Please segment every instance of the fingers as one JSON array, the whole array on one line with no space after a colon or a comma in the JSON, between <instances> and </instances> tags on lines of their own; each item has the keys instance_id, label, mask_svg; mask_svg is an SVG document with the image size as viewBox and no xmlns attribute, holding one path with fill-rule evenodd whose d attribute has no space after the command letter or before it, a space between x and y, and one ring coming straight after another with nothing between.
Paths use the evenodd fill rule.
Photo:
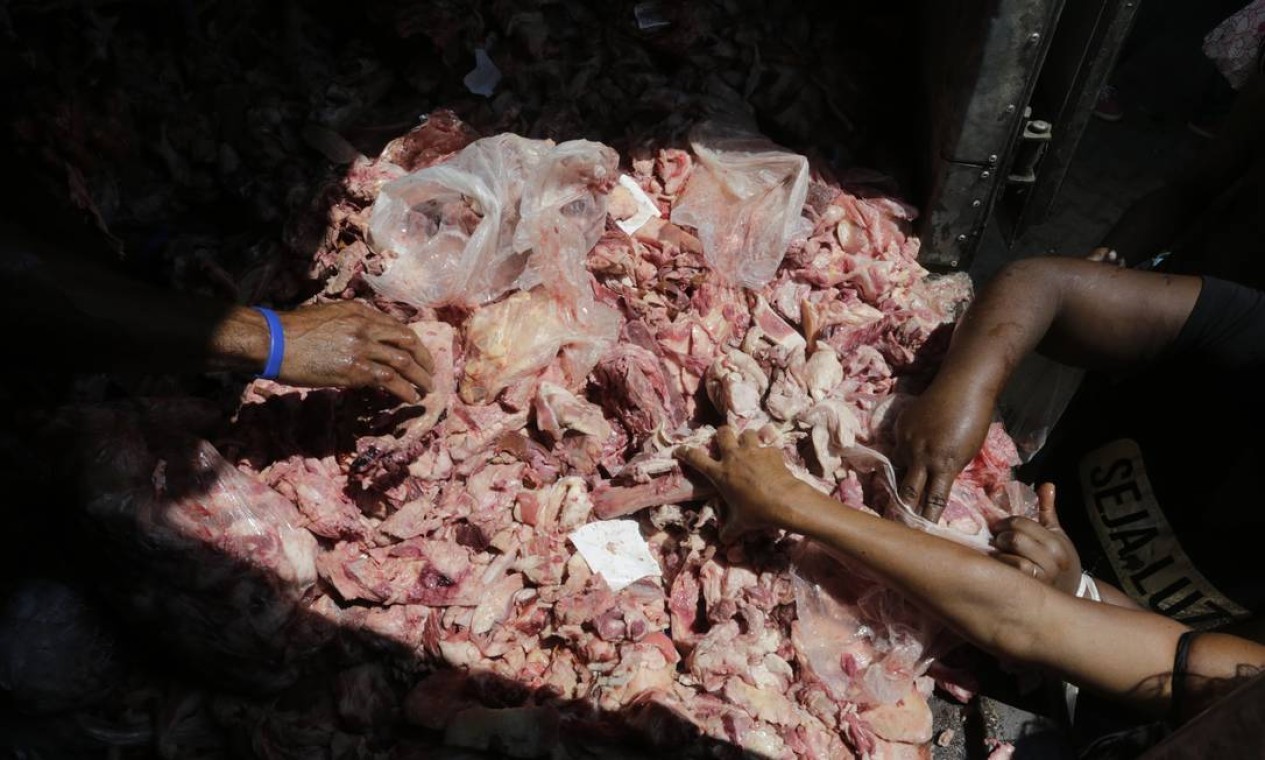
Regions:
<instances>
[{"instance_id":1,"label":"fingers","mask_svg":"<svg viewBox=\"0 0 1265 760\"><path fill-rule=\"evenodd\" d=\"M931 478L926 489L926 504L923 513L926 518L934 522L938 521L945 508L953 482L956 474L937 472Z\"/></svg>"},{"instance_id":2,"label":"fingers","mask_svg":"<svg viewBox=\"0 0 1265 760\"><path fill-rule=\"evenodd\" d=\"M739 440L743 447L760 447L762 444L759 431L754 428L748 428L741 433Z\"/></svg>"},{"instance_id":3,"label":"fingers","mask_svg":"<svg viewBox=\"0 0 1265 760\"><path fill-rule=\"evenodd\" d=\"M1044 483L1039 486L1037 491L1038 499L1038 517L1041 525L1052 530L1061 530L1055 507L1055 486L1051 483Z\"/></svg>"},{"instance_id":4,"label":"fingers","mask_svg":"<svg viewBox=\"0 0 1265 760\"><path fill-rule=\"evenodd\" d=\"M415 333L411 329L393 322L388 326L377 326L375 337L382 342L395 346L408 352L416 363L430 375L434 373L434 363L429 351Z\"/></svg>"},{"instance_id":5,"label":"fingers","mask_svg":"<svg viewBox=\"0 0 1265 760\"><path fill-rule=\"evenodd\" d=\"M913 466L908 469L898 490L900 498L912 509L918 510L921 497L926 480L927 473L925 469L919 466Z\"/></svg>"},{"instance_id":6,"label":"fingers","mask_svg":"<svg viewBox=\"0 0 1265 760\"><path fill-rule=\"evenodd\" d=\"M728 426L724 426L719 429L715 436L715 440L718 450L722 456L730 454L738 448L738 440L732 428Z\"/></svg>"},{"instance_id":7,"label":"fingers","mask_svg":"<svg viewBox=\"0 0 1265 760\"><path fill-rule=\"evenodd\" d=\"M710 479L714 479L719 473L720 463L710 457L704 449L695 447L678 447L675 452L676 458Z\"/></svg>"},{"instance_id":8,"label":"fingers","mask_svg":"<svg viewBox=\"0 0 1265 760\"><path fill-rule=\"evenodd\" d=\"M433 378L430 372L418 364L413 354L385 343L375 343L370 350L370 358L376 362L390 367L414 385L427 391L433 390Z\"/></svg>"},{"instance_id":9,"label":"fingers","mask_svg":"<svg viewBox=\"0 0 1265 760\"><path fill-rule=\"evenodd\" d=\"M1044 581L1048 580L1044 570L1035 563L1023 557L1011 554L998 554L995 558L1002 562L1014 568L1026 576L1038 580Z\"/></svg>"},{"instance_id":10,"label":"fingers","mask_svg":"<svg viewBox=\"0 0 1265 760\"><path fill-rule=\"evenodd\" d=\"M1025 558L1044 569L1052 573L1057 572L1060 564L1057 555L1059 550L1046 544L1033 536L1018 530L1001 532L994 537L993 544L1000 551Z\"/></svg>"},{"instance_id":11,"label":"fingers","mask_svg":"<svg viewBox=\"0 0 1265 760\"><path fill-rule=\"evenodd\" d=\"M416 387L399 374L391 367L375 363L371 368L370 373L375 385L390 393L406 403L415 403L421 400L421 396Z\"/></svg>"}]
</instances>

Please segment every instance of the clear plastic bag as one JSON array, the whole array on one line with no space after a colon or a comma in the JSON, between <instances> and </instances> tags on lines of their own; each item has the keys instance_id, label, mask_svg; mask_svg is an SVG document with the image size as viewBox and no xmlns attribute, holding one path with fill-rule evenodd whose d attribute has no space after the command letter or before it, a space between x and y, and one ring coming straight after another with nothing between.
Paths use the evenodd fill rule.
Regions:
<instances>
[{"instance_id":1,"label":"clear plastic bag","mask_svg":"<svg viewBox=\"0 0 1265 760\"><path fill-rule=\"evenodd\" d=\"M553 146L549 141L531 140L512 134L503 134L473 142L452 159L386 183L369 213L369 243L375 250L391 258L382 274L365 278L376 291L395 300L421 307L448 305L476 306L494 300L516 287L526 268L527 255L514 250L514 237L519 219L519 204L527 178Z\"/></svg>"},{"instance_id":2,"label":"clear plastic bag","mask_svg":"<svg viewBox=\"0 0 1265 760\"><path fill-rule=\"evenodd\" d=\"M316 582L317 541L303 527L305 520L291 502L224 459L210 443L144 425L129 414L90 409L81 416L82 490L91 495L85 506L86 517L102 550L102 589L125 617L152 630L189 664L220 683L263 689L276 688L292 676L291 648L301 648L287 633L299 614L296 604Z\"/></svg>"},{"instance_id":3,"label":"clear plastic bag","mask_svg":"<svg viewBox=\"0 0 1265 760\"><path fill-rule=\"evenodd\" d=\"M1031 353L1015 370L998 403L1004 425L1014 440L1020 459L1026 463L1042 448L1050 432L1061 417L1083 380L1084 370L1064 365Z\"/></svg>"},{"instance_id":4,"label":"clear plastic bag","mask_svg":"<svg viewBox=\"0 0 1265 760\"><path fill-rule=\"evenodd\" d=\"M705 258L713 270L731 283L755 289L772 281L789 245L795 238L809 235L812 227L802 213L808 190L809 169L806 157L788 151L753 133L706 123L692 131L691 141L696 157L695 169L671 215L671 222L695 228L702 243Z\"/></svg>"},{"instance_id":5,"label":"clear plastic bag","mask_svg":"<svg viewBox=\"0 0 1265 760\"><path fill-rule=\"evenodd\" d=\"M530 176L522 193L520 220L514 238L514 250L530 254L528 270L520 285L525 287L541 283L565 302L584 307L593 300L585 260L603 234L607 212L607 194L618 180L618 154L612 149L599 143L577 140L559 144L545 157Z\"/></svg>"},{"instance_id":6,"label":"clear plastic bag","mask_svg":"<svg viewBox=\"0 0 1265 760\"><path fill-rule=\"evenodd\" d=\"M573 301L587 288L584 260L601 235L606 215L606 193L618 179L618 155L610 147L581 139L554 146L551 141L531 140L509 133L474 141L452 159L385 184L370 212L369 241L375 250L392 258L381 275L365 277L373 289L394 300L422 307L447 305L474 306L488 303L517 288L526 288L542 282Z\"/></svg>"},{"instance_id":7,"label":"clear plastic bag","mask_svg":"<svg viewBox=\"0 0 1265 760\"><path fill-rule=\"evenodd\" d=\"M562 353L563 370L571 384L579 384L617 337L622 319L616 310L595 301L585 260L604 230L608 191L617 180L618 155L607 146L587 141L569 141L558 146L537 163L522 191L519 221L514 236L514 249L528 257L526 270L516 283L520 287L535 285L530 291L517 293L502 302L476 310L465 326L468 355L459 393L466 404L491 401L503 388L548 366Z\"/></svg>"},{"instance_id":8,"label":"clear plastic bag","mask_svg":"<svg viewBox=\"0 0 1265 760\"><path fill-rule=\"evenodd\" d=\"M825 684L837 699L868 705L892 704L908 696L916 678L924 674L932 662L926 651L926 642L932 641L940 629L893 592L872 581L848 563L835 557L818 545L807 544L798 554L791 572L795 596L799 635L796 643L817 677Z\"/></svg>"}]
</instances>

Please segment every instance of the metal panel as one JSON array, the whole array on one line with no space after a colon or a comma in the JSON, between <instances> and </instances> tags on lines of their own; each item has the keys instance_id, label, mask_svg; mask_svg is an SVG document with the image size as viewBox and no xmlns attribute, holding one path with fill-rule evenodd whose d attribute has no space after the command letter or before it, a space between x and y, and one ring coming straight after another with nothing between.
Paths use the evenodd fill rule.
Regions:
<instances>
[{"instance_id":1,"label":"metal panel","mask_svg":"<svg viewBox=\"0 0 1265 760\"><path fill-rule=\"evenodd\" d=\"M1098 0L1071 3L1061 19L1047 59L1042 69L1032 100L1033 116L1052 124L1048 143L1030 183L1015 183L1006 189L999 204L998 219L1004 235L1011 242L1031 225L1044 220L1054 202L1090 118L1100 90L1109 75L1134 19L1140 0Z\"/></svg>"},{"instance_id":2,"label":"metal panel","mask_svg":"<svg viewBox=\"0 0 1265 760\"><path fill-rule=\"evenodd\" d=\"M931 154L926 161L926 195L921 262L933 268L960 268L968 266L1000 186L998 179L1008 171L1016 138L1023 121L1023 113L1063 5L1063 0L934 0L924 5L923 34L925 52L924 77L930 102Z\"/></svg>"}]
</instances>

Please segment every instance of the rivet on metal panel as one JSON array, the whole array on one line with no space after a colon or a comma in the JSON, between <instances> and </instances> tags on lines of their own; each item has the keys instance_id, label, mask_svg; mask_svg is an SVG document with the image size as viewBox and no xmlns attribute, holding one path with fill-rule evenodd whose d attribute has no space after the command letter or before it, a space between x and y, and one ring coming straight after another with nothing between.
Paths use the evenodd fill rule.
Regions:
<instances>
[{"instance_id":1,"label":"rivet on metal panel","mask_svg":"<svg viewBox=\"0 0 1265 760\"><path fill-rule=\"evenodd\" d=\"M968 239L968 235L964 233L963 234L959 234L957 238L958 242L966 242Z\"/></svg>"},{"instance_id":2,"label":"rivet on metal panel","mask_svg":"<svg viewBox=\"0 0 1265 760\"><path fill-rule=\"evenodd\" d=\"M1028 39L1029 43L1034 44L1038 43L1040 41L1041 37L1040 33L1035 32L1030 35Z\"/></svg>"},{"instance_id":3,"label":"rivet on metal panel","mask_svg":"<svg viewBox=\"0 0 1265 760\"><path fill-rule=\"evenodd\" d=\"M998 160L998 156L995 154L993 154L988 157L988 163L991 165L995 165Z\"/></svg>"},{"instance_id":4,"label":"rivet on metal panel","mask_svg":"<svg viewBox=\"0 0 1265 760\"><path fill-rule=\"evenodd\" d=\"M1013 115L1017 109L1014 103L1006 106L1005 110L1005 114L1009 115Z\"/></svg>"},{"instance_id":5,"label":"rivet on metal panel","mask_svg":"<svg viewBox=\"0 0 1265 760\"><path fill-rule=\"evenodd\" d=\"M959 265L959 261L957 260L950 260L949 265L953 267L957 267Z\"/></svg>"},{"instance_id":6,"label":"rivet on metal panel","mask_svg":"<svg viewBox=\"0 0 1265 760\"><path fill-rule=\"evenodd\" d=\"M972 201L971 206L974 208L978 208L982 205L982 201L980 199L976 199Z\"/></svg>"},{"instance_id":7,"label":"rivet on metal panel","mask_svg":"<svg viewBox=\"0 0 1265 760\"><path fill-rule=\"evenodd\" d=\"M981 172L980 177L982 179L987 179L991 176L991 172L987 170L985 170Z\"/></svg>"}]
</instances>

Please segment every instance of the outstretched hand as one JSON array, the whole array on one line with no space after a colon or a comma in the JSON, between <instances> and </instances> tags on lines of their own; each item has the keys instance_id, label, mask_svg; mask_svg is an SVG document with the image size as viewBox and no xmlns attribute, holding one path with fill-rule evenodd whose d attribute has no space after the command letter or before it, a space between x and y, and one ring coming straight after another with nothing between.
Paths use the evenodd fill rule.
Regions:
<instances>
[{"instance_id":1,"label":"outstretched hand","mask_svg":"<svg viewBox=\"0 0 1265 760\"><path fill-rule=\"evenodd\" d=\"M313 387L380 388L407 402L417 402L432 385L433 362L431 356L413 331L393 318L359 303L342 302L307 306L279 315L285 335L286 348L278 380L291 385Z\"/></svg>"},{"instance_id":2,"label":"outstretched hand","mask_svg":"<svg viewBox=\"0 0 1265 760\"><path fill-rule=\"evenodd\" d=\"M715 438L719 458L714 458L701 448L683 448L676 451L679 459L709 479L715 486L727 505L722 521L720 537L726 544L752 529L792 527L799 494L809 486L795 477L786 466L783 452L775 447L762 446L757 431L749 428L738 437L730 426L719 428Z\"/></svg>"},{"instance_id":3,"label":"outstretched hand","mask_svg":"<svg viewBox=\"0 0 1265 760\"><path fill-rule=\"evenodd\" d=\"M895 462L904 467L904 475L899 487L899 495L911 507L933 522L938 520L946 505L953 482L979 451L986 437L992 416L991 404L972 400L969 394L946 390L934 385L905 409L897 423Z\"/></svg>"},{"instance_id":4,"label":"outstretched hand","mask_svg":"<svg viewBox=\"0 0 1265 760\"><path fill-rule=\"evenodd\" d=\"M1039 513L1037 522L1025 517L1008 517L993 528L996 532L993 541L997 559L1032 577L1073 595L1078 591L1082 572L1080 561L1074 546L1059 524L1055 509L1055 490L1053 484L1045 483L1038 488Z\"/></svg>"}]
</instances>

